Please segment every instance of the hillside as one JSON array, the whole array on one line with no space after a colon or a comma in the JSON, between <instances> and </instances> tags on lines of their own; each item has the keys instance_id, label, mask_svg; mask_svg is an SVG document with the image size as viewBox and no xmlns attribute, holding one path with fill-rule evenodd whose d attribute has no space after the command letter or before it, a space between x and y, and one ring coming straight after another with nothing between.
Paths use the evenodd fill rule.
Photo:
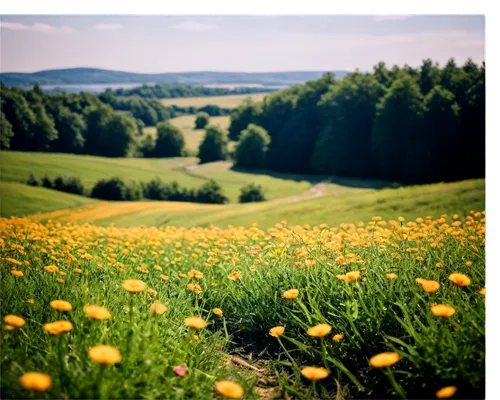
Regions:
<instances>
[{"instance_id":1,"label":"hillside","mask_svg":"<svg viewBox=\"0 0 500 400\"><path fill-rule=\"evenodd\" d=\"M233 170L230 163L224 162L209 163L198 166L196 158L173 158L163 159L141 158L113 158L55 153L41 153L2 151L0 159L0 176L3 181L25 182L32 173L38 180L46 175L51 178L58 176L79 177L88 190L100 179L116 176L128 181L145 182L158 177L166 182L177 181L184 187L197 188L210 179L216 179L222 186L225 194L232 202L236 202L241 187L251 182L261 184L265 190L267 198L271 199L290 196L308 190L312 184L322 178L308 175L280 174L273 176L251 172Z\"/></svg>"},{"instance_id":2,"label":"hillside","mask_svg":"<svg viewBox=\"0 0 500 400\"><path fill-rule=\"evenodd\" d=\"M294 196L262 203L222 205L213 205L189 203L144 201L140 202L97 202L74 209L69 209L74 204L68 205L64 209L33 216L36 220L45 221L49 219L65 222L83 223L88 222L98 225L134 226L138 225L155 226L173 225L178 226L206 226L213 225L223 227L230 225L237 226L249 226L256 222L260 227L267 228L285 219L290 225L303 224L318 225L324 223L334 226L343 223L368 222L375 214L387 220L394 219L401 215L410 220L423 216L429 215L435 218L444 213L466 216L470 210L485 210L485 180L470 180L461 182L416 186L396 189L364 190L338 186L336 190L327 190L325 195L312 198ZM46 196L51 191L50 198L57 197L60 193L45 189L26 187L26 200L21 185L17 185L18 190L14 200L24 212L13 213L14 208L2 208L2 216L23 215L43 210L31 201L37 191ZM3 182L2 193L9 189Z\"/></svg>"},{"instance_id":3,"label":"hillside","mask_svg":"<svg viewBox=\"0 0 500 400\"><path fill-rule=\"evenodd\" d=\"M290 85L320 78L326 71L301 71L256 73L234 72L212 72L208 71L173 73L146 74L90 68L72 68L68 69L62 69L46 70L33 73L18 73L14 72L0 73L0 81L9 86L31 86L37 83L41 85L78 84L135 83L149 84L154 83L180 83L193 85L241 83L247 83L267 85ZM347 71L333 71L338 79L346 75Z\"/></svg>"}]
</instances>

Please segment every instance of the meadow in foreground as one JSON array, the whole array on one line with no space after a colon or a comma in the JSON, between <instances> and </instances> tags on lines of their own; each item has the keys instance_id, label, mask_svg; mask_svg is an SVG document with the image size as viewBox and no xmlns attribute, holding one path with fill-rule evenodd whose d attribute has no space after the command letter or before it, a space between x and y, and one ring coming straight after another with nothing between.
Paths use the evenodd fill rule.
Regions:
<instances>
[{"instance_id":1,"label":"meadow in foreground","mask_svg":"<svg viewBox=\"0 0 500 400\"><path fill-rule=\"evenodd\" d=\"M334 398L338 396L360 398L484 398L485 372L485 213L471 211L469 215L429 216L406 222L402 217L387 222L376 216L369 223L309 226L288 226L285 221L264 231L254 225L249 228L123 228L65 224L14 218L0 220L2 349L1 374L2 398L196 398Z\"/></svg>"}]
</instances>

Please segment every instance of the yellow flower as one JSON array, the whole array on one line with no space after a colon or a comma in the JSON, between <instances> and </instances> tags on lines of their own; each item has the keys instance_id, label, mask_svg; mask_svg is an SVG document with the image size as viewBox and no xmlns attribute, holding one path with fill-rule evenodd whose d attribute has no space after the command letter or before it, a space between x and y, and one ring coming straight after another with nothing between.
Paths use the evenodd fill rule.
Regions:
<instances>
[{"instance_id":1,"label":"yellow flower","mask_svg":"<svg viewBox=\"0 0 500 400\"><path fill-rule=\"evenodd\" d=\"M55 272L59 270L58 267L57 267L53 265L48 265L50 266L45 266L44 269L45 270L48 272L52 272L51 273Z\"/></svg>"},{"instance_id":2,"label":"yellow flower","mask_svg":"<svg viewBox=\"0 0 500 400\"><path fill-rule=\"evenodd\" d=\"M154 269L160 271L162 271L162 268L160 266L156 265L154 265Z\"/></svg>"},{"instance_id":3,"label":"yellow flower","mask_svg":"<svg viewBox=\"0 0 500 400\"><path fill-rule=\"evenodd\" d=\"M318 337L322 337L328 335L332 329L331 325L325 324L320 324L310 328L306 331L309 336Z\"/></svg>"},{"instance_id":4,"label":"yellow flower","mask_svg":"<svg viewBox=\"0 0 500 400\"><path fill-rule=\"evenodd\" d=\"M358 271L351 271L346 274L346 279L344 279L348 282L352 282L358 279L360 275L360 272Z\"/></svg>"},{"instance_id":5,"label":"yellow flower","mask_svg":"<svg viewBox=\"0 0 500 400\"><path fill-rule=\"evenodd\" d=\"M34 304L35 302L36 301L32 298L31 298L26 301L26 302L30 304Z\"/></svg>"},{"instance_id":6,"label":"yellow flower","mask_svg":"<svg viewBox=\"0 0 500 400\"><path fill-rule=\"evenodd\" d=\"M78 268L76 268L72 271L75 273L82 273L82 270Z\"/></svg>"},{"instance_id":7,"label":"yellow flower","mask_svg":"<svg viewBox=\"0 0 500 400\"><path fill-rule=\"evenodd\" d=\"M178 273L178 276L182 278L187 278L187 275L183 273Z\"/></svg>"},{"instance_id":8,"label":"yellow flower","mask_svg":"<svg viewBox=\"0 0 500 400\"><path fill-rule=\"evenodd\" d=\"M58 335L62 333L71 331L73 328L73 324L68 321L57 321L50 323L44 324L43 329L54 335Z\"/></svg>"},{"instance_id":9,"label":"yellow flower","mask_svg":"<svg viewBox=\"0 0 500 400\"><path fill-rule=\"evenodd\" d=\"M231 381L220 381L215 383L215 387L216 391L226 398L239 399L243 397L244 393L242 386L235 382Z\"/></svg>"},{"instance_id":10,"label":"yellow flower","mask_svg":"<svg viewBox=\"0 0 500 400\"><path fill-rule=\"evenodd\" d=\"M344 338L344 334L337 334L331 339L334 341L338 342Z\"/></svg>"},{"instance_id":11,"label":"yellow flower","mask_svg":"<svg viewBox=\"0 0 500 400\"><path fill-rule=\"evenodd\" d=\"M56 281L61 284L64 283L64 280L60 278L57 278Z\"/></svg>"},{"instance_id":12,"label":"yellow flower","mask_svg":"<svg viewBox=\"0 0 500 400\"><path fill-rule=\"evenodd\" d=\"M463 274L458 273L454 273L449 276L449 280L450 280L455 284L458 286L466 286L470 285L471 281L469 277Z\"/></svg>"},{"instance_id":13,"label":"yellow flower","mask_svg":"<svg viewBox=\"0 0 500 400\"><path fill-rule=\"evenodd\" d=\"M347 280L346 275L336 275L336 277L337 279L346 281Z\"/></svg>"},{"instance_id":14,"label":"yellow flower","mask_svg":"<svg viewBox=\"0 0 500 400\"><path fill-rule=\"evenodd\" d=\"M393 273L387 273L386 276L386 278L391 279L396 279L398 277L397 274Z\"/></svg>"},{"instance_id":15,"label":"yellow flower","mask_svg":"<svg viewBox=\"0 0 500 400\"><path fill-rule=\"evenodd\" d=\"M16 329L14 326L10 325L4 325L3 329L7 331L12 331Z\"/></svg>"},{"instance_id":16,"label":"yellow flower","mask_svg":"<svg viewBox=\"0 0 500 400\"><path fill-rule=\"evenodd\" d=\"M14 315L6 315L4 318L4 322L16 328L20 328L26 324L24 323L26 323L24 319L18 316Z\"/></svg>"},{"instance_id":17,"label":"yellow flower","mask_svg":"<svg viewBox=\"0 0 500 400\"><path fill-rule=\"evenodd\" d=\"M453 386L449 386L442 388L437 391L436 392L436 398L441 399L448 398L452 396L456 393L457 389L457 387Z\"/></svg>"},{"instance_id":18,"label":"yellow flower","mask_svg":"<svg viewBox=\"0 0 500 400\"><path fill-rule=\"evenodd\" d=\"M70 311L72 310L72 306L71 303L68 302L63 300L52 300L50 304L53 309L60 311Z\"/></svg>"},{"instance_id":19,"label":"yellow flower","mask_svg":"<svg viewBox=\"0 0 500 400\"><path fill-rule=\"evenodd\" d=\"M153 296L157 296L158 292L151 288L147 288L149 289L147 291L149 295Z\"/></svg>"},{"instance_id":20,"label":"yellow flower","mask_svg":"<svg viewBox=\"0 0 500 400\"><path fill-rule=\"evenodd\" d=\"M134 279L129 279L131 280L126 280L122 282L122 287L127 291L131 293L137 293L141 292L145 290L147 286L146 283L140 280Z\"/></svg>"},{"instance_id":21,"label":"yellow flower","mask_svg":"<svg viewBox=\"0 0 500 400\"><path fill-rule=\"evenodd\" d=\"M269 333L270 333L271 336L276 337L282 336L284 334L285 328L282 326L278 326L271 328Z\"/></svg>"},{"instance_id":22,"label":"yellow flower","mask_svg":"<svg viewBox=\"0 0 500 400\"><path fill-rule=\"evenodd\" d=\"M318 367L305 367L301 369L301 374L306 378L313 381L320 380L326 378L329 374L328 370L322 367L316 368Z\"/></svg>"},{"instance_id":23,"label":"yellow flower","mask_svg":"<svg viewBox=\"0 0 500 400\"><path fill-rule=\"evenodd\" d=\"M184 319L184 324L196 330L202 329L202 328L206 327L207 324L202 318L198 317L189 317Z\"/></svg>"},{"instance_id":24,"label":"yellow flower","mask_svg":"<svg viewBox=\"0 0 500 400\"><path fill-rule=\"evenodd\" d=\"M27 390L34 391L43 392L48 390L51 388L52 382L51 377L45 374L37 372L28 372L19 378L19 381L22 387Z\"/></svg>"},{"instance_id":25,"label":"yellow flower","mask_svg":"<svg viewBox=\"0 0 500 400\"><path fill-rule=\"evenodd\" d=\"M465 265L468 267L471 267L472 266L472 262L470 261L466 261Z\"/></svg>"},{"instance_id":26,"label":"yellow flower","mask_svg":"<svg viewBox=\"0 0 500 400\"><path fill-rule=\"evenodd\" d=\"M24 276L23 272L18 270L13 269L15 270L11 270L11 274L15 276L21 277Z\"/></svg>"},{"instance_id":27,"label":"yellow flower","mask_svg":"<svg viewBox=\"0 0 500 400\"><path fill-rule=\"evenodd\" d=\"M404 222L405 221L404 217L400 216L398 218L399 223L400 222Z\"/></svg>"},{"instance_id":28,"label":"yellow flower","mask_svg":"<svg viewBox=\"0 0 500 400\"><path fill-rule=\"evenodd\" d=\"M161 274L160 277L161 279L165 281L169 279L169 277L165 275Z\"/></svg>"},{"instance_id":29,"label":"yellow flower","mask_svg":"<svg viewBox=\"0 0 500 400\"><path fill-rule=\"evenodd\" d=\"M291 289L289 290L288 290L283 293L283 297L287 299L294 299L298 297L299 291L296 289Z\"/></svg>"},{"instance_id":30,"label":"yellow flower","mask_svg":"<svg viewBox=\"0 0 500 400\"><path fill-rule=\"evenodd\" d=\"M108 309L97 305L86 305L83 307L83 311L90 317L95 320L105 320L111 318L111 315Z\"/></svg>"},{"instance_id":31,"label":"yellow flower","mask_svg":"<svg viewBox=\"0 0 500 400\"><path fill-rule=\"evenodd\" d=\"M436 304L431 306L431 311L434 315L443 317L447 318L451 316L455 313L455 309L452 307L448 305L442 304Z\"/></svg>"},{"instance_id":32,"label":"yellow flower","mask_svg":"<svg viewBox=\"0 0 500 400\"><path fill-rule=\"evenodd\" d=\"M401 357L398 353L392 352L384 352L370 358L369 363L374 367L379 368L388 367L398 362L401 358Z\"/></svg>"},{"instance_id":33,"label":"yellow flower","mask_svg":"<svg viewBox=\"0 0 500 400\"><path fill-rule=\"evenodd\" d=\"M167 310L167 307L163 304L155 300L150 308L150 311L159 315L160 315L164 314Z\"/></svg>"},{"instance_id":34,"label":"yellow flower","mask_svg":"<svg viewBox=\"0 0 500 400\"><path fill-rule=\"evenodd\" d=\"M429 280L425 280L421 285L423 289L425 292L430 293L437 291L439 289L440 285L437 281Z\"/></svg>"},{"instance_id":35,"label":"yellow flower","mask_svg":"<svg viewBox=\"0 0 500 400\"><path fill-rule=\"evenodd\" d=\"M235 281L239 279L240 279L240 272L238 271L236 271L227 276L230 280Z\"/></svg>"},{"instance_id":36,"label":"yellow flower","mask_svg":"<svg viewBox=\"0 0 500 400\"><path fill-rule=\"evenodd\" d=\"M116 348L111 346L103 345L100 345L93 347L89 350L88 354L91 359L99 364L109 365L113 365L121 360L121 355L120 351Z\"/></svg>"},{"instance_id":37,"label":"yellow flower","mask_svg":"<svg viewBox=\"0 0 500 400\"><path fill-rule=\"evenodd\" d=\"M224 316L223 315L223 311L219 308L214 308L213 310L214 314L218 315L220 317Z\"/></svg>"},{"instance_id":38,"label":"yellow flower","mask_svg":"<svg viewBox=\"0 0 500 400\"><path fill-rule=\"evenodd\" d=\"M480 294L484 296L485 296L486 292L486 289L484 288L480 290L479 293Z\"/></svg>"}]
</instances>

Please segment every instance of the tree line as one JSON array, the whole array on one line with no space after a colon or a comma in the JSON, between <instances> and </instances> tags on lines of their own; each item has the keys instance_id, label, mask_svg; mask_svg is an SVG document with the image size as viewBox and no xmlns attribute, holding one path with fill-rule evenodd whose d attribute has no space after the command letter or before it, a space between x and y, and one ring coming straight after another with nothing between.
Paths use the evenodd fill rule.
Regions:
<instances>
[{"instance_id":1,"label":"tree line","mask_svg":"<svg viewBox=\"0 0 500 400\"><path fill-rule=\"evenodd\" d=\"M47 176L37 180L32 173L26 183L31 186L38 186L64 192L103 200L118 201L135 201L144 199L164 201L170 201L191 202L213 204L224 204L230 201L224 194L222 186L214 180L209 180L198 188L190 188L182 187L177 181L165 182L158 177L147 182L127 182L117 176L97 181L90 190L86 190L81 180L75 177L58 176L52 179ZM241 203L265 201L264 192L261 185L251 183L241 188L239 202Z\"/></svg>"},{"instance_id":2,"label":"tree line","mask_svg":"<svg viewBox=\"0 0 500 400\"><path fill-rule=\"evenodd\" d=\"M469 60L459 67L452 58L443 68L427 58L419 68L393 66L390 70L384 63L377 64L371 73L352 72L339 81L331 74L325 74L321 79L292 87L269 95L259 104L246 99L232 114L229 135L230 139L240 141L236 150L236 164L251 168L265 168L276 171L300 173L317 173L358 178L374 178L407 183L420 183L457 180L485 176L485 65L478 65Z\"/></svg>"},{"instance_id":3,"label":"tree line","mask_svg":"<svg viewBox=\"0 0 500 400\"><path fill-rule=\"evenodd\" d=\"M182 84L157 84L153 85L143 85L138 87L126 89L124 88L120 88L113 91L113 94L117 96L138 96L145 99L158 98L171 98L194 97L217 96L269 92L275 90L263 87L256 88L252 87L237 87L232 89L197 86Z\"/></svg>"}]
</instances>

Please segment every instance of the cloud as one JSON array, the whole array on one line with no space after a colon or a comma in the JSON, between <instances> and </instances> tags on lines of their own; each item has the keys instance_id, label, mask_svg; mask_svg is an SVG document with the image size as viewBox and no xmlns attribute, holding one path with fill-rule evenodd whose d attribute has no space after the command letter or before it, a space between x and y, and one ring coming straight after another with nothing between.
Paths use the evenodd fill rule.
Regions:
<instances>
[{"instance_id":1,"label":"cloud","mask_svg":"<svg viewBox=\"0 0 500 400\"><path fill-rule=\"evenodd\" d=\"M40 23L35 23L31 25L21 24L23 23L6 22L0 21L0 28L5 29L19 31L31 31L45 33L57 32L66 33L72 33L77 31L73 28L65 26L61 27L56 27L51 25Z\"/></svg>"},{"instance_id":2,"label":"cloud","mask_svg":"<svg viewBox=\"0 0 500 400\"><path fill-rule=\"evenodd\" d=\"M220 28L216 25L209 24L196 22L192 21L188 21L173 25L169 27L173 29L185 31L207 31L219 29Z\"/></svg>"},{"instance_id":3,"label":"cloud","mask_svg":"<svg viewBox=\"0 0 500 400\"><path fill-rule=\"evenodd\" d=\"M96 24L93 28L99 31L109 31L122 29L124 28L123 25L119 24Z\"/></svg>"},{"instance_id":4,"label":"cloud","mask_svg":"<svg viewBox=\"0 0 500 400\"><path fill-rule=\"evenodd\" d=\"M407 15L377 15L373 17L373 20L376 22L395 21L400 21L408 19L411 16Z\"/></svg>"}]
</instances>

